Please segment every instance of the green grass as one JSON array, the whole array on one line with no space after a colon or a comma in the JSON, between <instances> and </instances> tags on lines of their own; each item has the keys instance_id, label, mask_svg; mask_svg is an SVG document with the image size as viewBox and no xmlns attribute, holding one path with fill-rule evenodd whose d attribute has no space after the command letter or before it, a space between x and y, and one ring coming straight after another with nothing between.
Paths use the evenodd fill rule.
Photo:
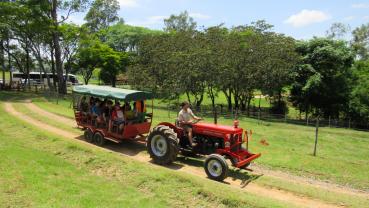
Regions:
<instances>
[{"instance_id":1,"label":"green grass","mask_svg":"<svg viewBox=\"0 0 369 208\"><path fill-rule=\"evenodd\" d=\"M48 133L41 129L36 129L28 124L16 119L4 112L3 107L0 101L0 155L2 159L0 165L0 205L6 207L170 207L194 206L199 207L291 207L291 205L283 204L265 198L261 199L252 194L237 190L209 180L204 180L187 174L148 164L134 161L129 158L91 146L87 146L72 140L67 140ZM0 99L10 97L0 93Z\"/></svg>"},{"instance_id":2,"label":"green grass","mask_svg":"<svg viewBox=\"0 0 369 208\"><path fill-rule=\"evenodd\" d=\"M369 181L367 175L369 164L368 160L369 156L369 133L354 130L330 128L320 128L317 153L316 157L312 156L316 128L289 124L272 122L260 122L254 119L240 118L241 127L245 129L252 129L254 133L250 145L252 152L262 152L262 157L255 161L260 165L279 170L288 171L294 174L305 176L322 180L326 180L356 188L369 190ZM47 110L73 118L73 112L69 107L70 101L59 102L59 105L41 100L34 103ZM168 118L168 111L155 108L153 124L155 125L162 121L168 121L173 122L177 112L171 112ZM223 124L232 125L233 121L231 119L219 118L219 123ZM258 141L265 139L269 144L267 147ZM212 118L207 117L204 121L212 122Z\"/></svg>"}]
</instances>

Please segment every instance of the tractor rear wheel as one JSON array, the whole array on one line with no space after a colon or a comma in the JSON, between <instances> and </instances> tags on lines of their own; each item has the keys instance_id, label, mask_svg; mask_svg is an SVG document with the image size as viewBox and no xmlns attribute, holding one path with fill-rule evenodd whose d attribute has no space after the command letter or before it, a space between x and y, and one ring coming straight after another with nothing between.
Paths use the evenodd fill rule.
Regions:
<instances>
[{"instance_id":1,"label":"tractor rear wheel","mask_svg":"<svg viewBox=\"0 0 369 208\"><path fill-rule=\"evenodd\" d=\"M85 141L89 142L90 143L94 142L93 141L93 133L91 129L87 128L84 132L84 137Z\"/></svg>"},{"instance_id":2,"label":"tractor rear wheel","mask_svg":"<svg viewBox=\"0 0 369 208\"><path fill-rule=\"evenodd\" d=\"M228 165L224 157L218 154L212 154L208 156L205 161L204 168L206 173L209 178L218 181L222 181L227 177L228 173Z\"/></svg>"},{"instance_id":3,"label":"tractor rear wheel","mask_svg":"<svg viewBox=\"0 0 369 208\"><path fill-rule=\"evenodd\" d=\"M93 139L94 139L95 144L99 146L103 146L104 145L106 140L105 139L103 135L99 132L96 132L94 135Z\"/></svg>"},{"instance_id":4,"label":"tractor rear wheel","mask_svg":"<svg viewBox=\"0 0 369 208\"><path fill-rule=\"evenodd\" d=\"M161 125L159 125L154 128L150 133L147 139L147 148L148 152L155 163L162 165L169 164L173 162L176 158L179 151L178 142L179 144L179 138L178 140L177 135L172 129L167 126Z\"/></svg>"}]
</instances>

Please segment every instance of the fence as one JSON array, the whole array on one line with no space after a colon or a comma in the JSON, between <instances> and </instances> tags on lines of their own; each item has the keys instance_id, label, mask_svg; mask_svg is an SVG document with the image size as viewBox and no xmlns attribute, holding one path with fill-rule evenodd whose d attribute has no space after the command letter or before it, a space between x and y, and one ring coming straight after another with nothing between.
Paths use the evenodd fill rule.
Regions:
<instances>
[{"instance_id":1,"label":"fence","mask_svg":"<svg viewBox=\"0 0 369 208\"><path fill-rule=\"evenodd\" d=\"M221 111L217 108L217 117L220 118L232 119L249 118L269 122L281 122L291 124L310 126L315 127L317 121L317 117L310 116L306 118L291 117L287 114L275 114L269 113L265 108L261 111L252 111L248 112L236 111L231 112L225 111ZM369 131L369 122L364 123L360 123L353 121L350 119L339 119L323 118L319 118L319 126L321 127L342 128L346 128L365 131ZM157 108L168 111L168 118L175 118L179 108L175 106L160 106L154 106ZM208 108L200 108L202 109L192 110L197 114L204 117L214 117L213 111Z\"/></svg>"}]
</instances>

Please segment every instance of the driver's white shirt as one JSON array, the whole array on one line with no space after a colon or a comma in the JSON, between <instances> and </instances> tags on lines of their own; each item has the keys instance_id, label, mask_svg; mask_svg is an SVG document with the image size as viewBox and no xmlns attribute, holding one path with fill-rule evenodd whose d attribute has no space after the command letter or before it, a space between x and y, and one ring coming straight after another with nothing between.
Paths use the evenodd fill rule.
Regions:
<instances>
[{"instance_id":1,"label":"driver's white shirt","mask_svg":"<svg viewBox=\"0 0 369 208\"><path fill-rule=\"evenodd\" d=\"M178 116L178 121L181 122L188 122L192 120L193 117L194 119L194 115L191 109L189 107L186 112L183 108L179 113Z\"/></svg>"}]
</instances>

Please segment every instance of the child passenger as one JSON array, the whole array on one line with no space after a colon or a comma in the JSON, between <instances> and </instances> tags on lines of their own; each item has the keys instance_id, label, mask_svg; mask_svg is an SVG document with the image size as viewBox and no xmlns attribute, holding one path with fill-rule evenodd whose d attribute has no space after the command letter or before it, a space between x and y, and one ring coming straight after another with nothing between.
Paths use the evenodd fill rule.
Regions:
<instances>
[{"instance_id":1,"label":"child passenger","mask_svg":"<svg viewBox=\"0 0 369 208\"><path fill-rule=\"evenodd\" d=\"M120 131L121 130L122 130L124 126L124 115L122 110L119 105L115 105L114 107L114 111L112 113L112 123L113 121L115 125L118 125ZM110 124L109 131L111 131L111 126Z\"/></svg>"}]
</instances>

